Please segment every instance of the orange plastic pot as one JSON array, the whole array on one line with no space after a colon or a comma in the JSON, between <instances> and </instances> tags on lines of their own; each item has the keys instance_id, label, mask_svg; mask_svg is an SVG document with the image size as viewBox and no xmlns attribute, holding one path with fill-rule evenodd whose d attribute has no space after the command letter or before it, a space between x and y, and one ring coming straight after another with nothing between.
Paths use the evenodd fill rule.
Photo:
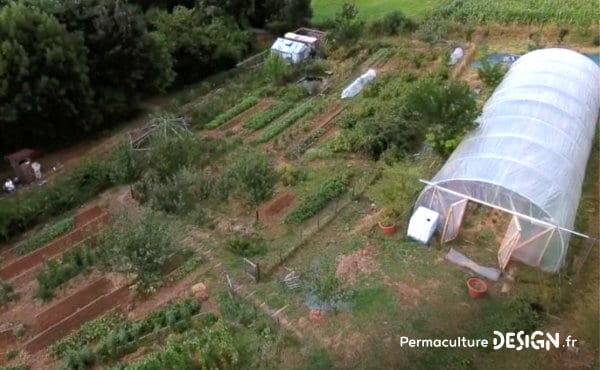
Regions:
<instances>
[{"instance_id":1,"label":"orange plastic pot","mask_svg":"<svg viewBox=\"0 0 600 370\"><path fill-rule=\"evenodd\" d=\"M479 298L485 295L487 291L487 284L482 279L476 278L471 278L467 280L467 284L469 295L473 298Z\"/></svg>"},{"instance_id":2,"label":"orange plastic pot","mask_svg":"<svg viewBox=\"0 0 600 370\"><path fill-rule=\"evenodd\" d=\"M394 224L390 226L385 226L380 222L379 221L378 225L381 230L382 230L383 234L388 235L392 235L396 232L397 228L397 226L398 225Z\"/></svg>"}]
</instances>

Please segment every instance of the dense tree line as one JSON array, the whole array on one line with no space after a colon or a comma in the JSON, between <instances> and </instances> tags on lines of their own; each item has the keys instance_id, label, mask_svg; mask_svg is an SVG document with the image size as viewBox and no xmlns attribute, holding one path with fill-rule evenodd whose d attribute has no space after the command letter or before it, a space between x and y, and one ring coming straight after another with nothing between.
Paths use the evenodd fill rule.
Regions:
<instances>
[{"instance_id":1,"label":"dense tree line","mask_svg":"<svg viewBox=\"0 0 600 370\"><path fill-rule=\"evenodd\" d=\"M0 153L26 146L42 148L65 145L93 132L110 126L134 112L140 99L170 87L192 82L217 71L231 67L252 49L248 27L297 27L311 18L310 0L128 0L0 0Z\"/></svg>"}]
</instances>

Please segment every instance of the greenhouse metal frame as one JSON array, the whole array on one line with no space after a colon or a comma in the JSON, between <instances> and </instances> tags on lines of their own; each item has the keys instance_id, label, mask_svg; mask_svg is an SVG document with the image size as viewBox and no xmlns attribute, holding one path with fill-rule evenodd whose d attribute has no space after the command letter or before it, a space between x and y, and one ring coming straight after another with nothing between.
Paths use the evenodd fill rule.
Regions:
<instances>
[{"instance_id":1,"label":"greenhouse metal frame","mask_svg":"<svg viewBox=\"0 0 600 370\"><path fill-rule=\"evenodd\" d=\"M517 260L545 271L556 272L563 266L576 216L583 182L596 128L600 106L600 67L583 55L566 49L544 49L531 52L518 59L510 68L503 80L486 103L478 120L478 127L463 140L434 178L428 184L418 197L415 207L423 206L440 213L439 229L443 243L457 238L468 201L472 201L499 209L513 215L498 252L499 267L503 270L510 260Z\"/></svg>"}]
</instances>

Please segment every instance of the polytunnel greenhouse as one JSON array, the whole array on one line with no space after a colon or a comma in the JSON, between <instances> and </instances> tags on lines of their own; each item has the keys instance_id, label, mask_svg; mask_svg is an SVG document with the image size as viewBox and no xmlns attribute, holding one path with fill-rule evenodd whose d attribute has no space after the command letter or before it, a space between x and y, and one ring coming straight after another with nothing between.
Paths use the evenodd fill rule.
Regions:
<instances>
[{"instance_id":1,"label":"polytunnel greenhouse","mask_svg":"<svg viewBox=\"0 0 600 370\"><path fill-rule=\"evenodd\" d=\"M442 168L421 193L414 208L421 206L438 212L440 216L437 228L441 233L442 243L454 239L458 234L468 200L503 210L512 216L498 253L499 265L503 270L511 259L551 272L559 271L564 262L580 199L582 185L597 123L600 104L600 68L587 57L566 49L544 49L531 52L517 59L484 107L476 129L463 140Z\"/></svg>"}]
</instances>

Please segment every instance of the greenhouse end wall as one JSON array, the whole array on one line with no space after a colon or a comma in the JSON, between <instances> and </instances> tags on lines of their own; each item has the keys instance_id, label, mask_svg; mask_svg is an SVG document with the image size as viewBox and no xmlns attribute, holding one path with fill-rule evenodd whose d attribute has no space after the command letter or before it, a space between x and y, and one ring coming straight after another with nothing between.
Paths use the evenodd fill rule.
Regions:
<instances>
[{"instance_id":1,"label":"greenhouse end wall","mask_svg":"<svg viewBox=\"0 0 600 370\"><path fill-rule=\"evenodd\" d=\"M544 222L547 233L533 241L526 238L540 231L540 224L521 218L522 231L521 242L512 254L512 258L551 272L558 271L564 262L569 241L569 233L555 228L572 229L581 195L581 189L597 123L600 106L600 68L587 57L566 49L544 49L528 53L515 62L484 107L476 129L465 138L431 182L437 186L450 189L473 198ZM433 186L427 186L418 198L416 206L430 207L441 214L440 231L444 228L448 207L460 197L442 191L434 192Z\"/></svg>"}]
</instances>

